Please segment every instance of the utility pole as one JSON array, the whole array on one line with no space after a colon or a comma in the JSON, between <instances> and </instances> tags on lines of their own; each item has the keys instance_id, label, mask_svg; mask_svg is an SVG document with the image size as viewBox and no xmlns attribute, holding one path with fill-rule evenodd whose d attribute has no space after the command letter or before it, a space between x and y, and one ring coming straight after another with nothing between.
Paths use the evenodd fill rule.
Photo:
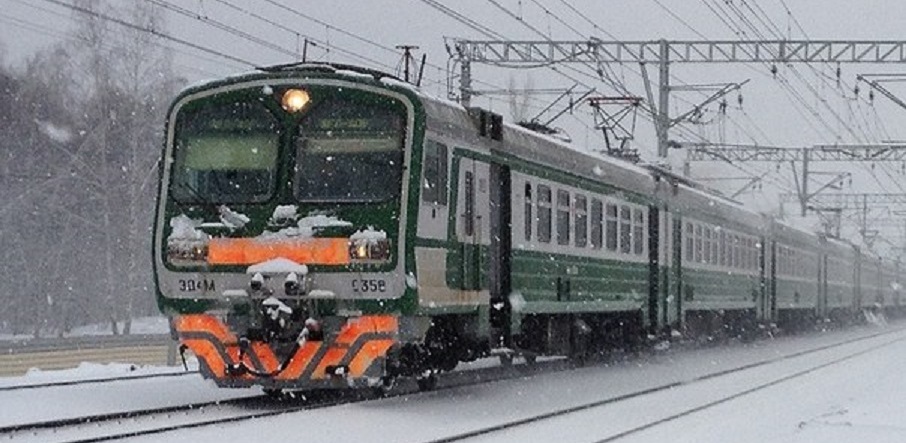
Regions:
<instances>
[{"instance_id":1,"label":"utility pole","mask_svg":"<svg viewBox=\"0 0 906 443\"><path fill-rule=\"evenodd\" d=\"M450 54L448 85L458 75L459 91L449 90L451 98L458 97L463 106L468 106L472 91L471 68L473 63L483 63L516 68L544 64L581 63L608 64L641 63L647 91L651 90L644 66L648 63L657 64L659 73L658 104L653 113L658 144L658 157L666 157L668 148L674 144L668 139L672 120L669 115L670 65L676 63L716 64L739 63L763 63L780 64L803 63L906 63L906 41L781 40L713 41L673 41L667 40L643 41L604 41L596 39L585 41L528 41L455 39ZM454 73L455 66L459 66L459 74ZM649 102L653 103L649 93Z\"/></svg>"}]
</instances>

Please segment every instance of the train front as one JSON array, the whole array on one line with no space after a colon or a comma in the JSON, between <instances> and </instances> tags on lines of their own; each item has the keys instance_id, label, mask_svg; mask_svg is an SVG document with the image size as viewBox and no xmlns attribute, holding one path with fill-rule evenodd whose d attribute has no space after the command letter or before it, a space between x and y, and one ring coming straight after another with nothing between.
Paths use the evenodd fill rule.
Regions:
<instances>
[{"instance_id":1,"label":"train front","mask_svg":"<svg viewBox=\"0 0 906 443\"><path fill-rule=\"evenodd\" d=\"M386 354L400 340L400 315L413 305L414 291L407 284L404 249L409 156L413 137L414 101L402 91L385 87L378 81L320 72L301 74L283 71L248 75L187 90L176 99L168 115L154 242L155 275L160 310L172 318L172 329L182 345L197 356L203 374L222 386L237 387L257 385L276 390L373 385L382 379Z\"/></svg>"}]
</instances>

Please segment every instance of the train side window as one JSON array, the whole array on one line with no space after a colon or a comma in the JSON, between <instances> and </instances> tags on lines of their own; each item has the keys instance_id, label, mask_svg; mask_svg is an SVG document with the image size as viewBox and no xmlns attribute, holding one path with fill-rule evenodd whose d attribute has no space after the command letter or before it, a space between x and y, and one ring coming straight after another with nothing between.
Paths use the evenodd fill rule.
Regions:
<instances>
[{"instance_id":1,"label":"train side window","mask_svg":"<svg viewBox=\"0 0 906 443\"><path fill-rule=\"evenodd\" d=\"M537 233L538 241L546 243L549 243L551 239L551 199L552 197L551 190L548 186L542 185L537 186L538 196L537 207L538 216Z\"/></svg>"},{"instance_id":2,"label":"train side window","mask_svg":"<svg viewBox=\"0 0 906 443\"><path fill-rule=\"evenodd\" d=\"M431 140L427 140L424 146L424 156L422 200L431 203L438 205L447 205L447 189L448 185L447 180L448 161L447 157L448 151L446 145Z\"/></svg>"},{"instance_id":3,"label":"train side window","mask_svg":"<svg viewBox=\"0 0 906 443\"><path fill-rule=\"evenodd\" d=\"M711 254L712 232L710 227L704 227L703 254L703 263L707 264L711 264L712 260Z\"/></svg>"},{"instance_id":4,"label":"train side window","mask_svg":"<svg viewBox=\"0 0 906 443\"><path fill-rule=\"evenodd\" d=\"M633 252L637 255L643 255L645 248L645 214L643 210L639 209L634 211L633 219Z\"/></svg>"},{"instance_id":5,"label":"train side window","mask_svg":"<svg viewBox=\"0 0 906 443\"><path fill-rule=\"evenodd\" d=\"M632 237L631 230L631 211L630 207L625 205L620 207L620 252L627 254L631 252L631 241Z\"/></svg>"},{"instance_id":6,"label":"train side window","mask_svg":"<svg viewBox=\"0 0 906 443\"><path fill-rule=\"evenodd\" d=\"M618 235L618 210L615 204L608 203L606 206L606 211L605 215L606 219L606 249L610 251L617 251Z\"/></svg>"},{"instance_id":7,"label":"train side window","mask_svg":"<svg viewBox=\"0 0 906 443\"><path fill-rule=\"evenodd\" d=\"M741 247L740 242L740 237L736 235L733 235L733 268L741 268L740 255L740 251Z\"/></svg>"},{"instance_id":8,"label":"train side window","mask_svg":"<svg viewBox=\"0 0 906 443\"><path fill-rule=\"evenodd\" d=\"M597 199L592 199L591 208L591 241L593 249L601 249L603 245L603 206L601 201Z\"/></svg>"},{"instance_id":9,"label":"train side window","mask_svg":"<svg viewBox=\"0 0 906 443\"><path fill-rule=\"evenodd\" d=\"M464 203L465 209L464 232L465 236L472 236L474 232L474 211L475 207L474 190L474 179L472 171L466 171L464 179L464 197L465 201Z\"/></svg>"},{"instance_id":10,"label":"train side window","mask_svg":"<svg viewBox=\"0 0 906 443\"><path fill-rule=\"evenodd\" d=\"M586 196L581 195L575 195L575 245L578 247L585 247L587 244L588 224L587 203Z\"/></svg>"},{"instance_id":11,"label":"train side window","mask_svg":"<svg viewBox=\"0 0 906 443\"><path fill-rule=\"evenodd\" d=\"M694 228L691 222L686 222L685 242L686 262L691 263L694 259Z\"/></svg>"},{"instance_id":12,"label":"train side window","mask_svg":"<svg viewBox=\"0 0 906 443\"><path fill-rule=\"evenodd\" d=\"M712 230L712 237L710 247L711 245L711 264L718 265L719 261L719 234L716 228Z\"/></svg>"},{"instance_id":13,"label":"train side window","mask_svg":"<svg viewBox=\"0 0 906 443\"><path fill-rule=\"evenodd\" d=\"M532 208L533 204L532 195L532 187L530 183L526 183L524 190L524 236L526 241L530 241L532 237Z\"/></svg>"},{"instance_id":14,"label":"train side window","mask_svg":"<svg viewBox=\"0 0 906 443\"><path fill-rule=\"evenodd\" d=\"M702 263L703 260L702 255L703 247L702 243L703 237L702 226L699 224L695 224L695 246L694 251L695 255L693 260L698 263Z\"/></svg>"},{"instance_id":15,"label":"train side window","mask_svg":"<svg viewBox=\"0 0 906 443\"><path fill-rule=\"evenodd\" d=\"M748 269L753 270L755 267L755 256L754 241L751 237L747 241L747 263Z\"/></svg>"},{"instance_id":16,"label":"train side window","mask_svg":"<svg viewBox=\"0 0 906 443\"><path fill-rule=\"evenodd\" d=\"M557 241L559 245L568 245L570 241L570 196L569 192L562 190L558 190L557 197Z\"/></svg>"},{"instance_id":17,"label":"train side window","mask_svg":"<svg viewBox=\"0 0 906 443\"><path fill-rule=\"evenodd\" d=\"M719 234L719 266L726 266L726 234L722 229Z\"/></svg>"}]
</instances>

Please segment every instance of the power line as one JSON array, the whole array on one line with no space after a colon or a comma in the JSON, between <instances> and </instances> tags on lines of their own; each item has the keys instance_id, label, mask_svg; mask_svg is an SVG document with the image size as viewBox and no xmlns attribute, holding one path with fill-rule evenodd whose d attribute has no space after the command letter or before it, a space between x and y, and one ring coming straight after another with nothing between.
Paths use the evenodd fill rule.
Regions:
<instances>
[{"instance_id":1,"label":"power line","mask_svg":"<svg viewBox=\"0 0 906 443\"><path fill-rule=\"evenodd\" d=\"M163 39L228 60L248 66L255 66L255 64L247 60L237 57L200 45L191 42L151 28L141 26L101 13L85 8L58 0L42 0L44 1L53 4L90 16L114 23L127 28L151 34Z\"/></svg>"}]
</instances>

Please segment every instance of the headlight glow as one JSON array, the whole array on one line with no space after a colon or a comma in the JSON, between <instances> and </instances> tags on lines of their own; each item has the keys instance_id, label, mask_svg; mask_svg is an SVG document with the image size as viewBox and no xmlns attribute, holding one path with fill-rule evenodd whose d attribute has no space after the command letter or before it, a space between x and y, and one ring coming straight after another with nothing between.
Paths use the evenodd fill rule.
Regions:
<instances>
[{"instance_id":1,"label":"headlight glow","mask_svg":"<svg viewBox=\"0 0 906 443\"><path fill-rule=\"evenodd\" d=\"M307 91L300 89L290 89L285 91L281 100L281 104L284 110L291 113L296 113L302 110L310 101L310 97Z\"/></svg>"}]
</instances>

